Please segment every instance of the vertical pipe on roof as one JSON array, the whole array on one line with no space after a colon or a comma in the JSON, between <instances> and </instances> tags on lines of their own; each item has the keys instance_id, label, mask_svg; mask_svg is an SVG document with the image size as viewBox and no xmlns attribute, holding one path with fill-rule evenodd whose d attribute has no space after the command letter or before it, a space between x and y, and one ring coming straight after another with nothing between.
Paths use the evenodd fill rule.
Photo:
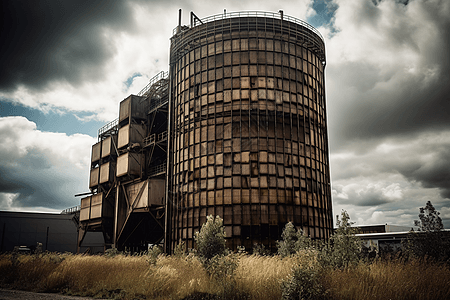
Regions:
<instances>
[{"instance_id":1,"label":"vertical pipe on roof","mask_svg":"<svg viewBox=\"0 0 450 300\"><path fill-rule=\"evenodd\" d=\"M177 32L178 34L181 30L182 14L182 9L179 9L179 18L178 23Z\"/></svg>"}]
</instances>

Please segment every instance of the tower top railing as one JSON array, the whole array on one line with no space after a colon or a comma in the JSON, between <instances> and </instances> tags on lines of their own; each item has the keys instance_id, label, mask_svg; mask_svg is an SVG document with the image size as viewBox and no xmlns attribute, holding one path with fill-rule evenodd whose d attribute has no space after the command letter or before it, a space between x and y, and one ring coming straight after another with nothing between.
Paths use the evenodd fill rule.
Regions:
<instances>
[{"instance_id":1,"label":"tower top railing","mask_svg":"<svg viewBox=\"0 0 450 300\"><path fill-rule=\"evenodd\" d=\"M162 71L149 80L149 82L138 94L138 96L143 96L149 91L153 84L162 79L167 79L168 77L168 71Z\"/></svg>"},{"instance_id":2,"label":"tower top railing","mask_svg":"<svg viewBox=\"0 0 450 300\"><path fill-rule=\"evenodd\" d=\"M191 23L190 28L207 23L219 20L229 19L233 18L256 17L268 18L279 19L284 21L288 21L302 26L310 30L320 37L320 38L324 43L324 39L320 32L314 27L308 23L302 20L285 14L281 10L278 12L252 11L230 12L223 11L225 13L209 16L201 19L197 18L191 11ZM178 26L173 29L173 35L177 34L179 26Z\"/></svg>"}]
</instances>

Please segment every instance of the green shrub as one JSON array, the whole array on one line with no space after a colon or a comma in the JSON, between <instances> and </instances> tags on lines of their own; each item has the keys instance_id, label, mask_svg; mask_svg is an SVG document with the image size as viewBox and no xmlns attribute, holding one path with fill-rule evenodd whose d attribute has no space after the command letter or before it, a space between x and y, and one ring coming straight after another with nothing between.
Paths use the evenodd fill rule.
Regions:
<instances>
[{"instance_id":1,"label":"green shrub","mask_svg":"<svg viewBox=\"0 0 450 300\"><path fill-rule=\"evenodd\" d=\"M312 267L307 267L297 266L292 270L292 274L285 280L281 282L282 294L282 300L293 300L322 299L324 296L324 288L320 282L320 278L319 273L316 268Z\"/></svg>"},{"instance_id":2,"label":"green shrub","mask_svg":"<svg viewBox=\"0 0 450 300\"><path fill-rule=\"evenodd\" d=\"M282 233L282 241L277 241L278 253L280 256L285 257L296 253L295 244L295 243L297 239L297 232L294 225L290 222L285 225L285 227Z\"/></svg>"},{"instance_id":3,"label":"green shrub","mask_svg":"<svg viewBox=\"0 0 450 300\"><path fill-rule=\"evenodd\" d=\"M304 235L302 230L300 228L297 232L292 222L286 224L282 234L282 241L277 241L278 253L280 256L285 257L297 253L298 251L307 249L312 247L313 243L310 238Z\"/></svg>"},{"instance_id":4,"label":"green shrub","mask_svg":"<svg viewBox=\"0 0 450 300\"><path fill-rule=\"evenodd\" d=\"M262 244L256 244L256 242L253 246L252 252L254 255L265 256L270 256L272 254L270 250L265 248L266 247Z\"/></svg>"},{"instance_id":5,"label":"green shrub","mask_svg":"<svg viewBox=\"0 0 450 300\"><path fill-rule=\"evenodd\" d=\"M233 276L239 262L237 256L234 254L230 254L226 256L217 255L210 259L205 267L208 273L212 278L218 282L223 282L221 281L233 279Z\"/></svg>"},{"instance_id":6,"label":"green shrub","mask_svg":"<svg viewBox=\"0 0 450 300\"><path fill-rule=\"evenodd\" d=\"M112 258L118 255L122 254L118 249L113 247L114 248L112 248L105 250L104 255L107 257Z\"/></svg>"},{"instance_id":7,"label":"green shrub","mask_svg":"<svg viewBox=\"0 0 450 300\"><path fill-rule=\"evenodd\" d=\"M437 261L448 261L450 258L450 233L443 230L443 225L442 220L439 215L440 214L434 207L430 201L428 201L425 207L420 208L419 219L415 221L415 225L420 227L418 232L410 232L407 237L407 238L403 243L404 252L408 258L430 258Z\"/></svg>"},{"instance_id":8,"label":"green shrub","mask_svg":"<svg viewBox=\"0 0 450 300\"><path fill-rule=\"evenodd\" d=\"M319 263L324 267L330 267L340 269L346 268L359 262L361 253L362 246L361 239L354 235L357 233L357 228L350 226L354 223L349 221L350 217L344 209L341 214L341 219L338 218L337 223L337 228L334 234L330 238L321 248L318 258Z\"/></svg>"},{"instance_id":9,"label":"green shrub","mask_svg":"<svg viewBox=\"0 0 450 300\"><path fill-rule=\"evenodd\" d=\"M202 225L200 232L196 232L194 238L196 243L197 249L197 253L202 260L209 260L217 255L226 255L227 251L225 239L225 235L223 223L223 220L218 216L215 218L211 215L207 217L207 222Z\"/></svg>"},{"instance_id":10,"label":"green shrub","mask_svg":"<svg viewBox=\"0 0 450 300\"><path fill-rule=\"evenodd\" d=\"M176 257L182 257L186 255L186 246L185 242L182 241L175 246L173 254Z\"/></svg>"},{"instance_id":11,"label":"green shrub","mask_svg":"<svg viewBox=\"0 0 450 300\"><path fill-rule=\"evenodd\" d=\"M147 260L151 265L155 265L157 261L159 255L163 254L161 247L154 245L156 246L151 247L145 254L147 255Z\"/></svg>"}]
</instances>

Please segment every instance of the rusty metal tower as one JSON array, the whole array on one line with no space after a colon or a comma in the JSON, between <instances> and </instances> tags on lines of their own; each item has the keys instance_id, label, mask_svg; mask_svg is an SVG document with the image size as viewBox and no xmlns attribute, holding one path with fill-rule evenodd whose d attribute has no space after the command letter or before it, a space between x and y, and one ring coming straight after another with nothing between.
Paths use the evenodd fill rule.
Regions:
<instances>
[{"instance_id":1,"label":"rusty metal tower","mask_svg":"<svg viewBox=\"0 0 450 300\"><path fill-rule=\"evenodd\" d=\"M323 39L318 31L303 21L278 13L256 12L240 12L217 15L200 20L192 12L190 27L177 27L172 38L170 61L171 99L171 143L170 193L171 247L183 240L192 248L194 234L206 220L207 215L218 215L223 218L229 245L233 248L241 245L249 249L255 243L261 243L273 249L286 222L292 222L313 238L328 238L332 229L332 219L324 77L325 59L325 48Z\"/></svg>"}]
</instances>

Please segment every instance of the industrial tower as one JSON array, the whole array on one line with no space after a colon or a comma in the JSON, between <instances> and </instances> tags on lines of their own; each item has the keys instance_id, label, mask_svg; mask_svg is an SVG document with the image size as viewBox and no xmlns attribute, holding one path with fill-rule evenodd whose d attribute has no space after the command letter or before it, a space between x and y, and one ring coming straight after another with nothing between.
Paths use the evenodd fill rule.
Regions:
<instances>
[{"instance_id":1,"label":"industrial tower","mask_svg":"<svg viewBox=\"0 0 450 300\"><path fill-rule=\"evenodd\" d=\"M99 142L92 147L90 187L93 194L81 200L79 243L86 231L102 230L106 242L120 249L141 250L152 244L164 243L166 252L170 252L179 242L184 241L190 249L194 246L193 237L209 215L218 215L223 218L229 247L245 246L248 250L255 244L262 244L273 250L285 224L290 221L312 238L325 239L333 232L324 75L326 61L324 40L316 29L301 20L280 13L257 12L226 13L201 19L192 13L190 26L181 26L181 10L180 19L171 39L169 73L161 72L137 95L131 95L120 103L119 118L99 129Z\"/></svg>"}]
</instances>

